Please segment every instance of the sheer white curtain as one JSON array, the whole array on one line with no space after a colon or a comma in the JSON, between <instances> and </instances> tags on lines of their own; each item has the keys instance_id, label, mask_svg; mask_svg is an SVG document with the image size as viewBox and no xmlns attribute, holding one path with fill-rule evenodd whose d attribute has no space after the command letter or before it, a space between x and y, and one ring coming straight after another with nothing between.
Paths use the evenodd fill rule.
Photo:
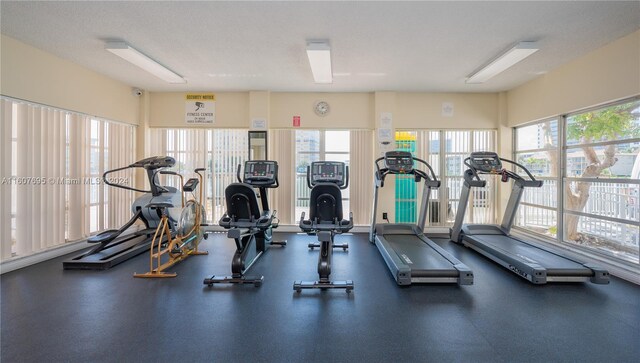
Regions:
<instances>
[{"instance_id":1,"label":"sheer white curtain","mask_svg":"<svg viewBox=\"0 0 640 363\"><path fill-rule=\"evenodd\" d=\"M269 159L277 161L279 169L278 172L279 184L279 188L269 190L270 194L270 206L272 210L277 210L277 215L282 224L297 224L294 220L295 188L295 174L294 170L295 160L295 130L286 129L280 130L269 130L269 137L268 146L269 152Z\"/></svg>"},{"instance_id":2,"label":"sheer white curtain","mask_svg":"<svg viewBox=\"0 0 640 363\"><path fill-rule=\"evenodd\" d=\"M374 134L372 130L351 130L350 135L350 186L350 207L354 217L354 224L359 225L367 225L371 223L372 206L374 175L374 165L373 136Z\"/></svg>"}]
</instances>

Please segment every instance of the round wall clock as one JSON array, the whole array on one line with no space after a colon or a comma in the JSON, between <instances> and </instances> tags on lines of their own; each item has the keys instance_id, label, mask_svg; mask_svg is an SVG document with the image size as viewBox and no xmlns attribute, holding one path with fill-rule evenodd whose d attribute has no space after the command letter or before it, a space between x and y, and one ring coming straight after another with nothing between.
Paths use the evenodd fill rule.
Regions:
<instances>
[{"instance_id":1,"label":"round wall clock","mask_svg":"<svg viewBox=\"0 0 640 363\"><path fill-rule=\"evenodd\" d=\"M314 112L319 116L325 116L329 113L330 109L330 108L329 104L325 101L319 101L315 103L314 108Z\"/></svg>"}]
</instances>

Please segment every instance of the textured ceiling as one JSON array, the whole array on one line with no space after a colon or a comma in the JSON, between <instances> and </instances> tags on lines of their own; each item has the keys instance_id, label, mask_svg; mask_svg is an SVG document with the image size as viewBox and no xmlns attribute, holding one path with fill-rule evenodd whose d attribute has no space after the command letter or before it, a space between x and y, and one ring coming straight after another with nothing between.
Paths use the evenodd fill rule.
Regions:
<instances>
[{"instance_id":1,"label":"textured ceiling","mask_svg":"<svg viewBox=\"0 0 640 363\"><path fill-rule=\"evenodd\" d=\"M4 34L128 84L153 91L211 90L216 91L264 90L281 91L374 91L489 92L508 90L634 31L640 28L640 2L595 1L591 2L317 2L298 1L294 2L114 2L108 1L60 2L25 2L1 1L0 6L0 30ZM522 40L538 41L542 50L484 84L466 85L465 77L510 46ZM186 78L188 84L172 85L162 81L104 50L104 40L123 40ZM314 84L305 51L305 39L330 39L335 83L328 85Z\"/></svg>"}]
</instances>

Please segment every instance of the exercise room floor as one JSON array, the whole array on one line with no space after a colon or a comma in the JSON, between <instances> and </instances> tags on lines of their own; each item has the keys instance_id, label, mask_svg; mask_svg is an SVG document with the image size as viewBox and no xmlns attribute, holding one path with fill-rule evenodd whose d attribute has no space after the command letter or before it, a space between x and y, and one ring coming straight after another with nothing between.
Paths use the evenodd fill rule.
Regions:
<instances>
[{"instance_id":1,"label":"exercise room floor","mask_svg":"<svg viewBox=\"0 0 640 363\"><path fill-rule=\"evenodd\" d=\"M315 280L318 250L309 251L306 245L315 237L295 234L276 234L289 240L287 247L274 247L252 268L253 272L264 275L264 284L258 288L251 285L214 285L211 289L201 284L204 277L214 274L228 274L235 244L223 234L212 234L202 245L211 255L193 257L173 268L179 275L173 279L133 279L132 273L147 271L148 255L141 255L106 271L62 271L62 257L1 276L1 362L245 362L249 361L282 362L338 361L359 362L547 362L551 361L610 362L636 362L640 353L640 287L614 278L610 285L595 285L590 283L533 285L470 250L443 240L435 240L475 271L475 284L471 286L443 285L418 285L401 288L396 285L375 246L368 243L366 235L338 236L337 241L349 240L350 251L335 250L332 278L354 280L355 292L304 290L299 295L292 290L292 281L300 279Z\"/></svg>"}]
</instances>

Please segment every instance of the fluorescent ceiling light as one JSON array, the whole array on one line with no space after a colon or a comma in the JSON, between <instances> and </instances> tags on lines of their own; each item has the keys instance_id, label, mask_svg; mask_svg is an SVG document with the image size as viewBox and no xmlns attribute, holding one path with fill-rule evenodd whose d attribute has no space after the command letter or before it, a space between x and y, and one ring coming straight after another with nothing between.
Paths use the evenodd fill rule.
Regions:
<instances>
[{"instance_id":1,"label":"fluorescent ceiling light","mask_svg":"<svg viewBox=\"0 0 640 363\"><path fill-rule=\"evenodd\" d=\"M132 47L125 42L107 42L105 45L105 49L137 66L161 79L167 82L176 84L181 83L186 83L186 80L180 76Z\"/></svg>"},{"instance_id":2,"label":"fluorescent ceiling light","mask_svg":"<svg viewBox=\"0 0 640 363\"><path fill-rule=\"evenodd\" d=\"M307 53L309 60L315 83L319 83L328 84L332 83L332 75L331 62L330 47L327 41L309 41L307 44Z\"/></svg>"},{"instance_id":3,"label":"fluorescent ceiling light","mask_svg":"<svg viewBox=\"0 0 640 363\"><path fill-rule=\"evenodd\" d=\"M515 46L495 59L485 66L468 77L465 83L483 83L529 56L539 50L537 46L536 42L529 42L525 41L519 43Z\"/></svg>"}]
</instances>

